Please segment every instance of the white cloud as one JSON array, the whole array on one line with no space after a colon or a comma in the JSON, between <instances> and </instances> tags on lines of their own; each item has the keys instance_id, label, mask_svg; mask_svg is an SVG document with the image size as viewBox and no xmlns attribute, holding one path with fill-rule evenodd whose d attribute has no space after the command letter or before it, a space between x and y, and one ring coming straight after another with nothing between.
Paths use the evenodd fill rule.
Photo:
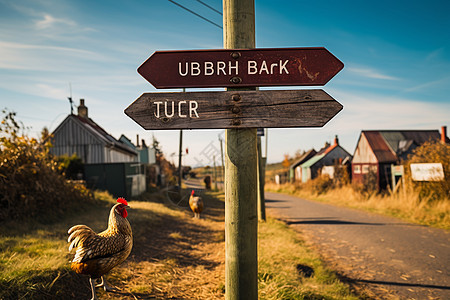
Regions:
<instances>
[{"instance_id":1,"label":"white cloud","mask_svg":"<svg viewBox=\"0 0 450 300\"><path fill-rule=\"evenodd\" d=\"M447 89L450 85L450 77L446 77L442 78L439 78L439 79L427 82L408 88L403 91L408 92L413 92L425 89L429 89L428 88L442 85L447 87Z\"/></svg>"},{"instance_id":2,"label":"white cloud","mask_svg":"<svg viewBox=\"0 0 450 300\"><path fill-rule=\"evenodd\" d=\"M351 73L353 73L358 76L361 76L373 79L390 80L399 80L399 78L387 75L380 72L371 68L353 67L349 67L345 69Z\"/></svg>"},{"instance_id":3,"label":"white cloud","mask_svg":"<svg viewBox=\"0 0 450 300\"><path fill-rule=\"evenodd\" d=\"M82 62L96 60L94 61L104 60L101 55L94 52L81 49L55 46L9 42L0 42L0 69L27 70L31 70L50 71L48 70L59 71L64 70L65 67L70 67L69 69L74 70L79 69L80 58ZM77 57L78 61L73 60Z\"/></svg>"},{"instance_id":4,"label":"white cloud","mask_svg":"<svg viewBox=\"0 0 450 300\"><path fill-rule=\"evenodd\" d=\"M38 29L46 29L55 26L66 25L71 26L75 26L77 25L74 21L67 19L56 18L49 14L44 14L43 19L36 21L35 24Z\"/></svg>"}]
</instances>

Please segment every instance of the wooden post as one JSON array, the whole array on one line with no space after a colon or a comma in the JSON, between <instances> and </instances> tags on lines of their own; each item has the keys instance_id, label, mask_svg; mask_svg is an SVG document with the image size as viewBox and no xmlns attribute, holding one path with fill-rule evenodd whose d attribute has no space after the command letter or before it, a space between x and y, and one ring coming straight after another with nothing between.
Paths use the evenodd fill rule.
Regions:
<instances>
[{"instance_id":1,"label":"wooden post","mask_svg":"<svg viewBox=\"0 0 450 300\"><path fill-rule=\"evenodd\" d=\"M261 221L266 221L265 206L265 196L264 192L265 176L265 168L264 159L262 156L261 137L257 137L257 141L258 163L258 220Z\"/></svg>"},{"instance_id":2,"label":"wooden post","mask_svg":"<svg viewBox=\"0 0 450 300\"><path fill-rule=\"evenodd\" d=\"M248 129L227 129L225 141L226 160L225 165L226 170L225 189L225 245L226 249L225 268L225 300L232 300L242 299L249 300L254 300L258 299L257 277L257 164L256 128ZM224 48L255 48L255 23L254 0L223 0L223 9ZM242 90L236 87L236 91Z\"/></svg>"}]
</instances>

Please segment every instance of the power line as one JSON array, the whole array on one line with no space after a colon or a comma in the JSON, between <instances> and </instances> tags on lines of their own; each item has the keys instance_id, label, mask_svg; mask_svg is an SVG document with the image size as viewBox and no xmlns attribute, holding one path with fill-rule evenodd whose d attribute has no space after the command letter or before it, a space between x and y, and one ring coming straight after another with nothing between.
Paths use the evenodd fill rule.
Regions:
<instances>
[{"instance_id":1,"label":"power line","mask_svg":"<svg viewBox=\"0 0 450 300\"><path fill-rule=\"evenodd\" d=\"M191 10L172 0L167 0L178 6L193 14L202 19L220 28L221 29L223 29L223 27L212 21L206 18Z\"/></svg>"},{"instance_id":2,"label":"power line","mask_svg":"<svg viewBox=\"0 0 450 300\"><path fill-rule=\"evenodd\" d=\"M207 4L200 0L198 0L196 1L202 4L215 12L221 15L222 15L222 12L219 11Z\"/></svg>"}]
</instances>

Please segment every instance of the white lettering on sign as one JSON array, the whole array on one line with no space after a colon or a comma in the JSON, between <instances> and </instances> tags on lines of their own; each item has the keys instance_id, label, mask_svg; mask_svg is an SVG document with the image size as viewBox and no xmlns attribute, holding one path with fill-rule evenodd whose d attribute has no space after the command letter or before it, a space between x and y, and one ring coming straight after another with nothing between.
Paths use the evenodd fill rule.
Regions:
<instances>
[{"instance_id":1,"label":"white lettering on sign","mask_svg":"<svg viewBox=\"0 0 450 300\"><path fill-rule=\"evenodd\" d=\"M216 63L207 61L202 64L198 62L184 62L186 63L179 62L178 67L178 71L179 75L183 77L188 76L198 76L200 75L211 76L215 74L218 75L239 75L238 61L227 61L229 62L221 61L217 61Z\"/></svg>"},{"instance_id":2,"label":"white lettering on sign","mask_svg":"<svg viewBox=\"0 0 450 300\"><path fill-rule=\"evenodd\" d=\"M284 73L289 75L289 72L286 66L289 61L290 60L284 60L286 61L281 60L280 59L278 63L272 63L269 65L264 59L258 69L258 63L255 61L248 61L247 66L247 71L248 75L260 74L264 73L270 75L278 73L280 75Z\"/></svg>"},{"instance_id":3,"label":"white lettering on sign","mask_svg":"<svg viewBox=\"0 0 450 300\"><path fill-rule=\"evenodd\" d=\"M176 113L176 115L181 118L187 118L188 116L191 118L200 118L197 111L198 107L198 101L179 101L178 104L175 104L176 101L157 101L152 104L156 106L154 113L155 117L159 119L159 118L163 117L170 118L174 117Z\"/></svg>"},{"instance_id":4,"label":"white lettering on sign","mask_svg":"<svg viewBox=\"0 0 450 300\"><path fill-rule=\"evenodd\" d=\"M198 76L202 75L206 76L221 75L229 76L234 75L239 75L239 66L238 61L218 61L214 62L208 61L201 63L193 61L194 62L179 62L178 67L178 72L181 77L192 76ZM264 60L258 65L258 61L249 60L247 63L247 75L264 74L270 75L277 74L289 74L287 67L289 60L280 60L276 62L268 62Z\"/></svg>"}]
</instances>

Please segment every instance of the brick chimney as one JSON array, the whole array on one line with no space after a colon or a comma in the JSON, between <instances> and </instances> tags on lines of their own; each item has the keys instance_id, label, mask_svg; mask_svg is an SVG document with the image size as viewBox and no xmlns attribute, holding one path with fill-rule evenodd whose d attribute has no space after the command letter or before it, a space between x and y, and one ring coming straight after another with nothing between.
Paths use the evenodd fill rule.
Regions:
<instances>
[{"instance_id":1,"label":"brick chimney","mask_svg":"<svg viewBox=\"0 0 450 300\"><path fill-rule=\"evenodd\" d=\"M441 129L441 141L444 145L446 143L447 133L447 128L446 126L442 126Z\"/></svg>"},{"instance_id":2,"label":"brick chimney","mask_svg":"<svg viewBox=\"0 0 450 300\"><path fill-rule=\"evenodd\" d=\"M334 145L339 145L339 140L337 135L335 135L334 141Z\"/></svg>"},{"instance_id":3,"label":"brick chimney","mask_svg":"<svg viewBox=\"0 0 450 300\"><path fill-rule=\"evenodd\" d=\"M85 101L84 99L80 99L80 105L78 107L78 116L85 118L88 118L88 109L85 105Z\"/></svg>"}]
</instances>

